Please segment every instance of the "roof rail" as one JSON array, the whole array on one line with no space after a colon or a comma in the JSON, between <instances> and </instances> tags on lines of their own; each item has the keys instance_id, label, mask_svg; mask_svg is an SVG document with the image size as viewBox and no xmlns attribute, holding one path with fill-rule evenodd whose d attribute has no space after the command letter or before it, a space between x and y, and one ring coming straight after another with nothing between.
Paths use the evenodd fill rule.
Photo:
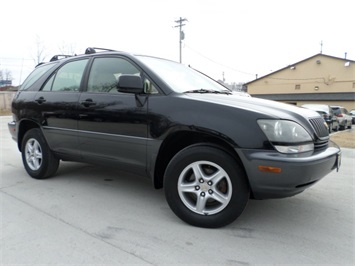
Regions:
<instances>
[{"instance_id":1,"label":"roof rail","mask_svg":"<svg viewBox=\"0 0 355 266\"><path fill-rule=\"evenodd\" d=\"M59 60L63 58L67 58L73 56L71 55L64 55L58 54L60 55L54 55L50 60L50 62Z\"/></svg>"},{"instance_id":2,"label":"roof rail","mask_svg":"<svg viewBox=\"0 0 355 266\"><path fill-rule=\"evenodd\" d=\"M97 52L96 50L109 51L115 51L115 50L104 48L93 47L89 47L85 50L85 54L93 54Z\"/></svg>"}]
</instances>

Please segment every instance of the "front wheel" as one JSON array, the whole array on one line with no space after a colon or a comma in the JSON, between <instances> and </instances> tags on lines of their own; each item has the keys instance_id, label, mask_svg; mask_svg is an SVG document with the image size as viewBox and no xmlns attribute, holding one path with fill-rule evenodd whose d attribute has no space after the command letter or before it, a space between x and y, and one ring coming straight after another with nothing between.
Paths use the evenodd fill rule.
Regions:
<instances>
[{"instance_id":1,"label":"front wheel","mask_svg":"<svg viewBox=\"0 0 355 266\"><path fill-rule=\"evenodd\" d=\"M245 173L238 161L226 152L218 148L202 145L195 145L184 149L175 155L169 164L166 170L164 180L165 196L170 207L177 216L184 221L195 226L210 228L215 228L224 226L232 222L240 216L244 209L249 199L249 187Z\"/></svg>"},{"instance_id":2,"label":"front wheel","mask_svg":"<svg viewBox=\"0 0 355 266\"><path fill-rule=\"evenodd\" d=\"M339 125L338 123L334 129L333 127L333 131L339 131Z\"/></svg>"},{"instance_id":3,"label":"front wheel","mask_svg":"<svg viewBox=\"0 0 355 266\"><path fill-rule=\"evenodd\" d=\"M28 174L32 177L38 179L43 179L48 177L52 175L57 171L59 164L59 160L54 155L47 144L41 132L38 128L35 128L30 130L25 134L23 139L21 148L22 154L22 160L25 168Z\"/></svg>"}]
</instances>

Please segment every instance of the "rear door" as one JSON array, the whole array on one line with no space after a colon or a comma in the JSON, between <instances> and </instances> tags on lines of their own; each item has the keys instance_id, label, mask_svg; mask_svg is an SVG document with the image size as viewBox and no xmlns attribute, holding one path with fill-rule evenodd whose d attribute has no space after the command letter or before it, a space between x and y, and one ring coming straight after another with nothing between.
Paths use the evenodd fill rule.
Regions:
<instances>
[{"instance_id":1,"label":"rear door","mask_svg":"<svg viewBox=\"0 0 355 266\"><path fill-rule=\"evenodd\" d=\"M86 87L81 95L79 99L79 121L78 123L79 145L82 156L84 160L92 162L110 162L114 165L119 165L122 167L127 167L138 172L145 171L146 163L147 123L147 101L140 102L134 94L119 93L116 88L118 77L123 74L130 74L141 75L139 68L127 59L122 57L114 56L94 57L90 70Z\"/></svg>"},{"instance_id":2,"label":"rear door","mask_svg":"<svg viewBox=\"0 0 355 266\"><path fill-rule=\"evenodd\" d=\"M40 122L42 126L44 134L51 149L64 155L79 157L80 153L78 147L77 132L78 102L80 93L79 91L84 71L88 62L88 59L82 59L68 62L58 69L49 79L41 90L37 92L35 98L36 112L40 117Z\"/></svg>"}]
</instances>

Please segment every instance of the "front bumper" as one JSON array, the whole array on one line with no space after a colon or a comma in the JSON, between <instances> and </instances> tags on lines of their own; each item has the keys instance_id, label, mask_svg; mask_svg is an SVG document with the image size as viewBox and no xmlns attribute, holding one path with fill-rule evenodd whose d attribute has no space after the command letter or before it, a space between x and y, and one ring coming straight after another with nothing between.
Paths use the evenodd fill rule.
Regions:
<instances>
[{"instance_id":1,"label":"front bumper","mask_svg":"<svg viewBox=\"0 0 355 266\"><path fill-rule=\"evenodd\" d=\"M8 128L10 133L13 140L17 141L17 123L14 121L12 121L8 123Z\"/></svg>"},{"instance_id":2,"label":"front bumper","mask_svg":"<svg viewBox=\"0 0 355 266\"><path fill-rule=\"evenodd\" d=\"M244 165L252 192L254 198L259 199L290 197L303 191L314 184L335 169L339 169L341 161L341 150L335 143L329 142L330 147L323 151L294 155L282 154L276 151L260 150L254 150L240 149L236 150L240 157ZM282 170L278 173L264 172L259 170L259 166L264 166L278 168Z\"/></svg>"}]
</instances>

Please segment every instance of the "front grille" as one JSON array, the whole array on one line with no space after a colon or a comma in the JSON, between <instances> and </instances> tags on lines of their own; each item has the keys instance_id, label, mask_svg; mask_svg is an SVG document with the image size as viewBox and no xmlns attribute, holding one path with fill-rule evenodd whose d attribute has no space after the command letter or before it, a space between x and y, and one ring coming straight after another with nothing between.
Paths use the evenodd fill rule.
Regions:
<instances>
[{"instance_id":1,"label":"front grille","mask_svg":"<svg viewBox=\"0 0 355 266\"><path fill-rule=\"evenodd\" d=\"M324 140L317 139L314 143L315 150L326 149L328 146L328 139Z\"/></svg>"},{"instance_id":2,"label":"front grille","mask_svg":"<svg viewBox=\"0 0 355 266\"><path fill-rule=\"evenodd\" d=\"M328 129L325 124L325 122L323 118L314 118L309 120L315 130L317 136L320 138L328 137L329 136Z\"/></svg>"},{"instance_id":3,"label":"front grille","mask_svg":"<svg viewBox=\"0 0 355 266\"><path fill-rule=\"evenodd\" d=\"M328 147L329 138L329 134L328 129L323 118L314 118L309 120L315 131L315 143L314 141L315 150L317 150L324 149Z\"/></svg>"}]
</instances>

